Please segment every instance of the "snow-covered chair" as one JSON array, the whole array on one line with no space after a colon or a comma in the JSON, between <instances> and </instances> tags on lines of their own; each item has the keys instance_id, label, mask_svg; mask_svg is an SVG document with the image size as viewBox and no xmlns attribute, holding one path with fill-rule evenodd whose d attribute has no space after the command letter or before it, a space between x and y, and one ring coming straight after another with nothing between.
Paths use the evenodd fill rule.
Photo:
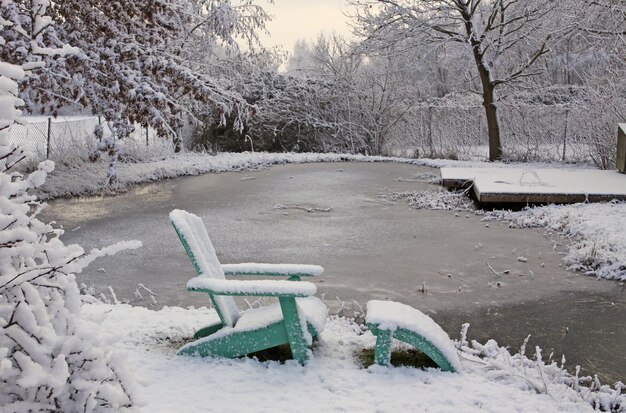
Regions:
<instances>
[{"instance_id":1,"label":"snow-covered chair","mask_svg":"<svg viewBox=\"0 0 626 413\"><path fill-rule=\"evenodd\" d=\"M375 363L381 365L388 366L390 362L392 342L394 338L416 347L430 358L444 371L461 372L462 368L457 352L447 333L432 319L418 310L402 303L388 301L372 300L367 303L367 311L366 322L370 331L377 336L375 352Z\"/></svg>"},{"instance_id":2,"label":"snow-covered chair","mask_svg":"<svg viewBox=\"0 0 626 413\"><path fill-rule=\"evenodd\" d=\"M187 284L187 290L207 293L221 321L202 328L194 334L196 340L179 348L178 355L219 356L233 358L288 343L294 358L304 365L308 359L308 347L325 326L328 310L322 301L315 297L316 287L313 283L300 281L301 276L319 276L323 271L322 266L285 264L260 264L256 263L221 265L202 221L198 216L182 210L175 210L170 213L170 219L197 273ZM264 307L239 311L233 296L266 296L278 298L278 303ZM227 280L224 275L247 276L287 276L289 280Z\"/></svg>"}]
</instances>

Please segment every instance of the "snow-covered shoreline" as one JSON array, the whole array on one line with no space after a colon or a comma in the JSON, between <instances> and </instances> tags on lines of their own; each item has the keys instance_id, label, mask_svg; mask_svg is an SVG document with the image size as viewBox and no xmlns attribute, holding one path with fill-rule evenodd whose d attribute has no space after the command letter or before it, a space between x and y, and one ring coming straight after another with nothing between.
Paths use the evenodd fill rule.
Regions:
<instances>
[{"instance_id":1,"label":"snow-covered shoreline","mask_svg":"<svg viewBox=\"0 0 626 413\"><path fill-rule=\"evenodd\" d=\"M108 163L104 160L96 162L82 162L75 164L58 164L55 170L49 175L45 184L40 190L38 196L43 199L78 196L105 195L123 192L135 185L183 176L189 176L213 173L256 170L263 169L275 164L353 161L368 162L392 162L413 163L414 160L399 158L371 157L360 155L304 153L220 153L213 155L207 153L185 152L145 162L119 162L117 168L117 182L111 186L105 186Z\"/></svg>"},{"instance_id":2,"label":"snow-covered shoreline","mask_svg":"<svg viewBox=\"0 0 626 413\"><path fill-rule=\"evenodd\" d=\"M108 163L106 159L95 162L57 163L54 171L48 175L46 182L39 190L39 199L49 199L61 197L85 196L120 193L138 184L183 176L188 176L222 172L254 170L262 169L279 164L330 162L392 162L437 168L444 167L507 167L515 164L421 158L416 159L393 157L327 153L268 153L264 152L224 153L212 154L197 152L187 152L143 162L119 162L117 166L118 180L114 186L105 186ZM572 164L550 163L532 163L523 165L530 168L535 167L572 168Z\"/></svg>"},{"instance_id":3,"label":"snow-covered shoreline","mask_svg":"<svg viewBox=\"0 0 626 413\"><path fill-rule=\"evenodd\" d=\"M84 305L83 313L88 319L103 320L102 331L118 332L116 349L125 354L127 365L142 386L137 390L142 411L161 412L177 411L182 407L189 412L211 411L270 412L292 411L296 405L301 412L334 411L391 412L399 411L460 412L558 412L592 412L592 403L602 404L605 408L611 404L624 403L624 397L608 385L591 392L585 385L589 385L591 378L582 379L568 374L552 361L536 359L538 353L532 350L532 359L519 354L511 355L492 340L484 344L462 340L458 343L464 374L445 373L435 369L361 367L354 357L360 349L373 347L376 338L351 320L337 317L330 318L309 363L303 367L291 360L283 364L274 361L262 362L248 358L237 359L177 357L174 351L199 327L211 322L216 316L213 310L172 307L157 311L125 305L95 304Z\"/></svg>"},{"instance_id":4,"label":"snow-covered shoreline","mask_svg":"<svg viewBox=\"0 0 626 413\"><path fill-rule=\"evenodd\" d=\"M569 205L548 205L540 207L528 208L521 211L491 211L486 213L485 220L497 219L509 222L510 228L545 228L550 232L566 236L571 241L563 260L568 269L578 271L601 278L617 280L622 282L626 281L626 202L609 202L607 203L581 203Z\"/></svg>"}]
</instances>

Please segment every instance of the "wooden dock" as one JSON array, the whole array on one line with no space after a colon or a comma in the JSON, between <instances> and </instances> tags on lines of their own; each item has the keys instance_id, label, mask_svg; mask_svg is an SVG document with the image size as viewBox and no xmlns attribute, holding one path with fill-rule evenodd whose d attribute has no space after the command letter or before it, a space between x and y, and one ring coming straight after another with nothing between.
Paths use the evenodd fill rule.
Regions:
<instances>
[{"instance_id":1,"label":"wooden dock","mask_svg":"<svg viewBox=\"0 0 626 413\"><path fill-rule=\"evenodd\" d=\"M441 168L442 186L450 189L471 188L478 203L484 206L503 204L510 205L545 204L556 203L561 204L585 202L598 202L615 200L626 201L626 175L615 171L563 168L565 169L479 168Z\"/></svg>"}]
</instances>

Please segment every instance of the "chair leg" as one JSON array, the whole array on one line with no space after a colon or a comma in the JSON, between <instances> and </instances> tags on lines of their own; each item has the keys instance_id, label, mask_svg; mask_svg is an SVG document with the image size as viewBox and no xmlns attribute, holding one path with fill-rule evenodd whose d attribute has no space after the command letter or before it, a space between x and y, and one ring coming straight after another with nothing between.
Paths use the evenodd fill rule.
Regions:
<instances>
[{"instance_id":1,"label":"chair leg","mask_svg":"<svg viewBox=\"0 0 626 413\"><path fill-rule=\"evenodd\" d=\"M279 300L284 319L285 326L288 337L293 358L297 360L302 365L306 364L308 357L308 353L307 344L298 314L296 302L293 297L280 297Z\"/></svg>"},{"instance_id":2,"label":"chair leg","mask_svg":"<svg viewBox=\"0 0 626 413\"><path fill-rule=\"evenodd\" d=\"M221 322L221 321L202 328L195 332L194 337L196 339L206 337L213 334L219 330L224 326Z\"/></svg>"},{"instance_id":3,"label":"chair leg","mask_svg":"<svg viewBox=\"0 0 626 413\"><path fill-rule=\"evenodd\" d=\"M382 366L389 366L390 362L392 347L392 341L393 335L391 331L387 330L378 330L375 351L375 363Z\"/></svg>"}]
</instances>

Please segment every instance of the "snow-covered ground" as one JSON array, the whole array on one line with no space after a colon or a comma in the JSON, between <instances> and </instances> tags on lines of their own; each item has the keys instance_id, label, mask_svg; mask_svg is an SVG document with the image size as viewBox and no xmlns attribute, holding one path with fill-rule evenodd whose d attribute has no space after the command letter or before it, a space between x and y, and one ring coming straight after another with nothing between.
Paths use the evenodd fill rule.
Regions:
<instances>
[{"instance_id":1,"label":"snow-covered ground","mask_svg":"<svg viewBox=\"0 0 626 413\"><path fill-rule=\"evenodd\" d=\"M583 385L585 379L579 380L560 369L556 363L543 363L519 355L512 356L493 341L484 344L460 342L458 353L465 371L461 374L447 373L434 369L361 367L355 359L355 353L360 349L374 347L375 337L353 321L331 316L308 365L303 367L294 362L261 362L251 358L235 359L179 357L175 355L176 349L198 328L216 319L215 312L205 309L164 308L159 311L125 305L87 304L82 311L89 319L104 320L101 330L117 335L116 351L126 353L126 365L138 382L137 400L144 412L204 412L208 411L269 412L299 411L304 412L335 411L386 412L588 412L593 411L591 403L602 404L606 407L624 405L625 401L619 392L607 386L593 392Z\"/></svg>"},{"instance_id":2,"label":"snow-covered ground","mask_svg":"<svg viewBox=\"0 0 626 413\"><path fill-rule=\"evenodd\" d=\"M219 172L253 170L266 168L273 164L353 161L372 162L397 162L410 163L414 160L399 158L371 157L358 155L304 153L219 153L215 155L193 152L185 152L146 162L119 162L117 167L118 175L118 182L112 187L105 186L108 164L106 160L95 162L82 162L74 164L58 164L54 172L48 175L46 183L40 190L40 197L44 199L67 196L90 195L123 191L137 184L181 176L196 175L213 172Z\"/></svg>"}]
</instances>

